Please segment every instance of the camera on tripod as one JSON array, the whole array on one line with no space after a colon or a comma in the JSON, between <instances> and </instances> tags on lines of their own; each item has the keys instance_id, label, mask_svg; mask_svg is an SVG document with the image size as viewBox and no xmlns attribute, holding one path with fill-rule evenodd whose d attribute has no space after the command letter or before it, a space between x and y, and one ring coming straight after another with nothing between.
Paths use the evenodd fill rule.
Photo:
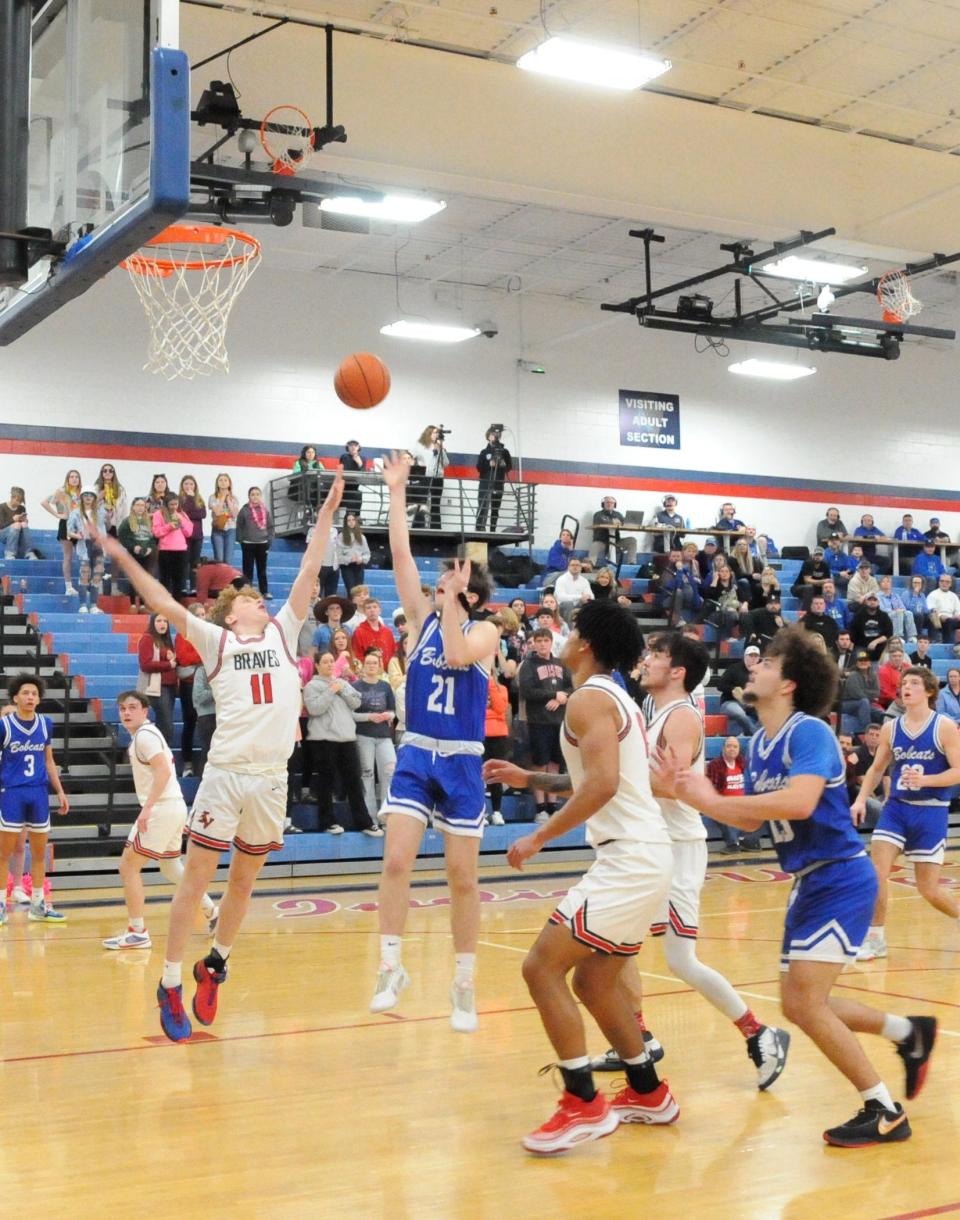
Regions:
<instances>
[{"instance_id":1,"label":"camera on tripod","mask_svg":"<svg viewBox=\"0 0 960 1220\"><path fill-rule=\"evenodd\" d=\"M442 446L447 436L451 434L452 430L446 428L442 425L437 425L436 429L437 433L437 442Z\"/></svg>"}]
</instances>

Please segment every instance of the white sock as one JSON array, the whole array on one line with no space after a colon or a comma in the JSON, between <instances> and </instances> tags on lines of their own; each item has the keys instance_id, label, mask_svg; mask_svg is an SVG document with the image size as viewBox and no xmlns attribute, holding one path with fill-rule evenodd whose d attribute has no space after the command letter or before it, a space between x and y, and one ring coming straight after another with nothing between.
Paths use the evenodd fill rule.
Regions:
<instances>
[{"instance_id":1,"label":"white sock","mask_svg":"<svg viewBox=\"0 0 960 1220\"><path fill-rule=\"evenodd\" d=\"M912 1023L909 1018L886 1013L881 1033L884 1037L896 1042L901 1042L910 1036L913 1028Z\"/></svg>"},{"instance_id":2,"label":"white sock","mask_svg":"<svg viewBox=\"0 0 960 1220\"><path fill-rule=\"evenodd\" d=\"M885 941L885 930L883 925L878 926L870 926L868 929L868 937L874 939L881 941Z\"/></svg>"},{"instance_id":3,"label":"white sock","mask_svg":"<svg viewBox=\"0 0 960 1220\"><path fill-rule=\"evenodd\" d=\"M588 1055L568 1060L562 1060L558 1061L558 1066L570 1070L575 1070L588 1068L590 1064L590 1059Z\"/></svg>"},{"instance_id":4,"label":"white sock","mask_svg":"<svg viewBox=\"0 0 960 1220\"><path fill-rule=\"evenodd\" d=\"M380 935L380 952L381 962L388 967L395 968L401 965L401 946L402 940L401 936Z\"/></svg>"},{"instance_id":5,"label":"white sock","mask_svg":"<svg viewBox=\"0 0 960 1220\"><path fill-rule=\"evenodd\" d=\"M212 899L207 894L203 894L201 901L201 905L205 914L209 917L215 909L216 905Z\"/></svg>"},{"instance_id":6,"label":"white sock","mask_svg":"<svg viewBox=\"0 0 960 1220\"><path fill-rule=\"evenodd\" d=\"M462 985L472 984L476 967L476 953L460 953L455 956L455 974L454 979L455 983Z\"/></svg>"},{"instance_id":7,"label":"white sock","mask_svg":"<svg viewBox=\"0 0 960 1220\"><path fill-rule=\"evenodd\" d=\"M172 962L165 960L163 964L163 971L161 981L161 985L165 988L173 988L181 985L182 981L182 962Z\"/></svg>"},{"instance_id":8,"label":"white sock","mask_svg":"<svg viewBox=\"0 0 960 1220\"><path fill-rule=\"evenodd\" d=\"M128 929L142 934L145 930L145 920L142 918L130 918L128 921Z\"/></svg>"},{"instance_id":9,"label":"white sock","mask_svg":"<svg viewBox=\"0 0 960 1220\"><path fill-rule=\"evenodd\" d=\"M624 1063L630 1065L639 1065L649 1061L650 1057L644 1049L641 1054L635 1057L622 1059Z\"/></svg>"},{"instance_id":10,"label":"white sock","mask_svg":"<svg viewBox=\"0 0 960 1220\"><path fill-rule=\"evenodd\" d=\"M230 954L232 946L226 946L215 940L212 946L212 949L219 954L221 958L225 961L227 960Z\"/></svg>"},{"instance_id":11,"label":"white sock","mask_svg":"<svg viewBox=\"0 0 960 1220\"><path fill-rule=\"evenodd\" d=\"M895 1111L896 1107L894 1102L885 1084L882 1082L870 1089L860 1091L860 1095L863 1101L876 1100L880 1102L887 1111Z\"/></svg>"}]
</instances>

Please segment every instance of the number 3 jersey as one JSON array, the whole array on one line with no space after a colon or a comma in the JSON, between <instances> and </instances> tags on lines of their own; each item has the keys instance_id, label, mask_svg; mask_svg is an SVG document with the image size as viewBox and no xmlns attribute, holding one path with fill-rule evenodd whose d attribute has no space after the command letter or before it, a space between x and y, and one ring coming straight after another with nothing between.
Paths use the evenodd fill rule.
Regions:
<instances>
[{"instance_id":1,"label":"number 3 jersey","mask_svg":"<svg viewBox=\"0 0 960 1220\"><path fill-rule=\"evenodd\" d=\"M201 655L215 701L217 722L208 756L209 763L224 770L253 774L286 771L288 760L294 748L302 699L300 677L294 658L301 623L287 604L266 625L261 636L241 637L231 631L190 616L187 620L187 637Z\"/></svg>"},{"instance_id":2,"label":"number 3 jersey","mask_svg":"<svg viewBox=\"0 0 960 1220\"><path fill-rule=\"evenodd\" d=\"M52 730L49 718L39 713L30 721L23 721L13 713L0 717L0 788L6 790L16 787L39 786L46 790L48 782L45 757L45 749L52 740Z\"/></svg>"},{"instance_id":3,"label":"number 3 jersey","mask_svg":"<svg viewBox=\"0 0 960 1220\"><path fill-rule=\"evenodd\" d=\"M747 788L750 795L759 796L786 788L791 777L809 775L824 778L825 785L814 811L808 819L770 820L771 835L782 868L789 873L803 873L825 862L853 858L864 854L864 848L852 822L845 781L845 763L836 737L824 722L803 713L793 713L770 740L762 729L751 738L747 771Z\"/></svg>"},{"instance_id":4,"label":"number 3 jersey","mask_svg":"<svg viewBox=\"0 0 960 1220\"><path fill-rule=\"evenodd\" d=\"M429 742L417 739L433 739L446 744L445 753L482 753L489 682L489 673L479 661L464 667L451 667L444 658L441 622L435 610L427 616L415 645L408 658L406 689L406 730L403 743L429 746ZM470 620L462 625L464 636L470 633L475 624Z\"/></svg>"}]
</instances>

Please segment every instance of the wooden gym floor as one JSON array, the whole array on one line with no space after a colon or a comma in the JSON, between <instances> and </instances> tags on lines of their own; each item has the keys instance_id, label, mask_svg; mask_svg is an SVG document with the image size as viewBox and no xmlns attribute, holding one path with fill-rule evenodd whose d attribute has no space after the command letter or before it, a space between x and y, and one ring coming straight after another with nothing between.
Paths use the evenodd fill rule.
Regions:
<instances>
[{"instance_id":1,"label":"wooden gym floor","mask_svg":"<svg viewBox=\"0 0 960 1220\"><path fill-rule=\"evenodd\" d=\"M960 1177L955 1168L960 1117L960 932L918 898L906 869L892 888L889 961L856 967L843 976L846 993L899 1014L937 1014L942 1034L924 1093L908 1107L915 1137L904 1145L850 1152L825 1148L820 1131L853 1115L858 1097L796 1030L786 1073L768 1094L759 1094L740 1036L708 1003L667 974L658 942L650 941L639 959L648 987L647 1018L668 1053L661 1067L681 1104L680 1122L670 1128L621 1127L612 1137L549 1160L529 1158L517 1141L550 1114L558 1092L538 1071L552 1056L519 973L523 954L580 864L559 874L547 864L520 874L488 869L479 967L481 1028L473 1037L449 1029L447 998L451 961L445 894L436 874L419 874L404 956L414 981L393 1014L373 1016L367 1010L378 958L373 877L329 879L259 894L235 950L217 1024L190 1044L171 1045L159 1033L154 998L162 957L166 902L147 907L154 950L109 954L99 943L124 923L116 893L60 895L70 923L54 928L31 925L19 910L0 934L0 1104L0 1197L5 1215L148 1217L486 1220L507 1215L597 1220L638 1211L661 1218L707 1216L714 1220L869 1220L960 1213ZM700 956L727 973L763 1019L779 1021L777 966L780 926L790 883L770 863L730 866L717 861L704 892ZM870 1052L896 1097L903 1098L900 1065L888 1043L868 1038ZM960 887L960 859L950 856L947 883ZM588 1017L592 1048L605 1047Z\"/></svg>"}]
</instances>

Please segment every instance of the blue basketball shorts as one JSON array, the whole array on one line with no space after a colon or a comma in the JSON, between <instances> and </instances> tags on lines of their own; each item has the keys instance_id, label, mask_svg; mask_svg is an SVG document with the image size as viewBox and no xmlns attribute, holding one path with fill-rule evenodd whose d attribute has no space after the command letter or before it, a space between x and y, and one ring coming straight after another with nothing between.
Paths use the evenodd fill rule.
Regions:
<instances>
[{"instance_id":1,"label":"blue basketball shorts","mask_svg":"<svg viewBox=\"0 0 960 1220\"><path fill-rule=\"evenodd\" d=\"M35 785L16 786L5 789L0 794L0 830L17 833L25 827L32 833L42 833L50 831L50 822L48 790L45 784L43 786Z\"/></svg>"},{"instance_id":2,"label":"blue basketball shorts","mask_svg":"<svg viewBox=\"0 0 960 1220\"><path fill-rule=\"evenodd\" d=\"M943 863L948 824L949 804L925 805L913 804L891 797L884 805L873 832L872 840L892 843L910 860L916 863L928 863L939 864Z\"/></svg>"},{"instance_id":3,"label":"blue basketball shorts","mask_svg":"<svg viewBox=\"0 0 960 1220\"><path fill-rule=\"evenodd\" d=\"M485 791L482 775L482 756L465 754L444 755L410 744L399 747L396 767L380 813L385 816L398 813L414 817L447 833L482 838L485 820Z\"/></svg>"},{"instance_id":4,"label":"blue basketball shorts","mask_svg":"<svg viewBox=\"0 0 960 1220\"><path fill-rule=\"evenodd\" d=\"M796 879L788 902L781 954L781 970L788 970L791 962L805 960L843 964L853 961L868 931L878 890L877 875L869 858L865 854L852 859L829 862Z\"/></svg>"}]
</instances>

